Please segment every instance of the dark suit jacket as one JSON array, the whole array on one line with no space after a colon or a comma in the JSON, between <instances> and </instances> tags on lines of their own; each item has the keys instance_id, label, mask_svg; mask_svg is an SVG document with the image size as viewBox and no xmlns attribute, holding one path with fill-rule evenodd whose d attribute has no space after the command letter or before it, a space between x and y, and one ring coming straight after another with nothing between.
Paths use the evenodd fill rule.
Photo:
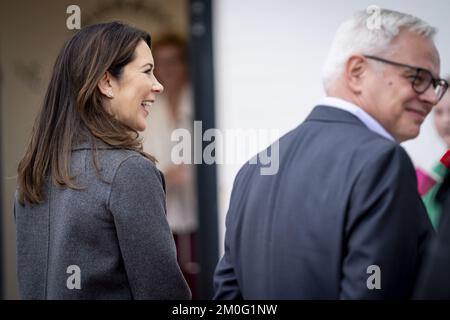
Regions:
<instances>
[{"instance_id":1,"label":"dark suit jacket","mask_svg":"<svg viewBox=\"0 0 450 320\"><path fill-rule=\"evenodd\" d=\"M266 176L260 175L260 165L245 164L236 177L226 220L225 252L216 269L214 280L216 299L365 299L410 298L417 273L417 267L422 258L423 249L432 229L425 210L418 193L414 168L407 154L401 146L369 130L358 118L347 112L331 107L317 106L303 124L280 139L279 144L279 171L276 175ZM370 265L377 265L381 272L381 289L368 290L367 282L372 273L367 271Z\"/></svg>"},{"instance_id":2,"label":"dark suit jacket","mask_svg":"<svg viewBox=\"0 0 450 320\"><path fill-rule=\"evenodd\" d=\"M421 273L420 280L417 287L415 298L420 299L443 299L450 300L450 174L447 174L437 194L437 199L442 205L442 211L441 220L439 224L437 237L433 241L422 268Z\"/></svg>"}]
</instances>

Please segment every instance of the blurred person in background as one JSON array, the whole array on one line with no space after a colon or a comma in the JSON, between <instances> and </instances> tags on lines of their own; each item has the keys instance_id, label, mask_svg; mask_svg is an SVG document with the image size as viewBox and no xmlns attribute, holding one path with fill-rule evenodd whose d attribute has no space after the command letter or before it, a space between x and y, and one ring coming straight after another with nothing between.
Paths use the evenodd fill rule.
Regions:
<instances>
[{"instance_id":1,"label":"blurred person in background","mask_svg":"<svg viewBox=\"0 0 450 320\"><path fill-rule=\"evenodd\" d=\"M196 260L196 233L198 225L195 184L195 176L194 165L189 163L176 164L171 157L173 147L179 142L170 140L172 133L177 129L187 129L193 137L193 101L188 68L188 49L186 41L179 35L170 33L164 35L154 42L153 51L155 62L159 67L154 72L165 88L162 94L152 107L152 117L148 117L148 124L144 136L144 150L153 154L158 160L158 166L165 175L167 190L167 211L168 221L174 236L177 249L178 262L195 298L196 294L196 276L199 271L199 266Z\"/></svg>"},{"instance_id":2,"label":"blurred person in background","mask_svg":"<svg viewBox=\"0 0 450 320\"><path fill-rule=\"evenodd\" d=\"M426 207L429 217L435 230L438 230L438 226L442 211L442 204L444 200L444 196L445 192L440 191L442 183L448 172L448 169L440 162L438 162L431 173L426 172L420 168L416 169L418 180L419 191ZM448 90L442 99L434 108L434 124L438 134L449 150L450 148L450 93ZM445 79L450 82L450 76Z\"/></svg>"},{"instance_id":3,"label":"blurred person in background","mask_svg":"<svg viewBox=\"0 0 450 320\"><path fill-rule=\"evenodd\" d=\"M437 234L432 243L429 249L427 258L422 267L420 279L417 286L415 298L420 299L429 299L450 300L450 198L450 174L448 174L450 167L450 150L442 157L441 162L436 166L441 174L440 178L425 196L424 201L430 214L430 218L435 219L435 227ZM435 115L435 125L439 135L450 149L450 93L447 93L441 102L436 106Z\"/></svg>"}]
</instances>

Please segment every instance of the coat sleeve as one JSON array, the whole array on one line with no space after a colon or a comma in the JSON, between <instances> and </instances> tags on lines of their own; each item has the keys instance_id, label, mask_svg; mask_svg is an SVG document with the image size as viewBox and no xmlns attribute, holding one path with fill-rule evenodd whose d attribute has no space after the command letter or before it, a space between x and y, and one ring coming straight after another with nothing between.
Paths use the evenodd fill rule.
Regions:
<instances>
[{"instance_id":1,"label":"coat sleeve","mask_svg":"<svg viewBox=\"0 0 450 320\"><path fill-rule=\"evenodd\" d=\"M123 258L125 269L134 299L190 299L191 295L189 289L177 263L174 241L166 219L165 196L161 175L152 162L143 157L137 155L128 158L120 164L113 181L109 201L109 208L113 216L120 248Z\"/></svg>"},{"instance_id":2,"label":"coat sleeve","mask_svg":"<svg viewBox=\"0 0 450 320\"><path fill-rule=\"evenodd\" d=\"M341 286L341 299L382 299L411 298L414 284L417 279L418 268L423 259L424 251L432 232L432 228L424 207L417 190L417 183L413 166L408 156L401 146L396 145L379 152L368 162L360 173L353 187L345 232L346 242L344 249Z\"/></svg>"},{"instance_id":3,"label":"coat sleeve","mask_svg":"<svg viewBox=\"0 0 450 320\"><path fill-rule=\"evenodd\" d=\"M225 251L223 257L220 259L215 271L214 278L214 300L238 300L242 299L242 297L239 286L233 263L233 259L230 250L230 241L228 233L225 236Z\"/></svg>"},{"instance_id":4,"label":"coat sleeve","mask_svg":"<svg viewBox=\"0 0 450 320\"><path fill-rule=\"evenodd\" d=\"M236 261L234 261L235 257L233 254L232 246L234 241L233 228L234 221L237 214L236 210L238 210L238 196L242 194L239 190L242 186L239 180L241 175L238 174L235 180L230 200L230 204L226 219L226 229L224 245L224 254L217 264L214 276L214 300L241 300L243 297L240 289L236 272Z\"/></svg>"}]
</instances>

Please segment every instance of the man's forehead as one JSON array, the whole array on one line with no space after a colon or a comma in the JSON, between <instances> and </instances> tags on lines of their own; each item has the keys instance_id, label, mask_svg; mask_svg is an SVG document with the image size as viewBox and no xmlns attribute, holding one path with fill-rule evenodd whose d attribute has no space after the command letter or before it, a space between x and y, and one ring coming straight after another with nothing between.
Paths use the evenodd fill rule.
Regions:
<instances>
[{"instance_id":1,"label":"man's forehead","mask_svg":"<svg viewBox=\"0 0 450 320\"><path fill-rule=\"evenodd\" d=\"M409 32L401 32L392 43L393 53L393 57L400 62L425 69L431 71L434 77L438 77L440 72L440 57L434 42L430 39L415 33Z\"/></svg>"}]
</instances>

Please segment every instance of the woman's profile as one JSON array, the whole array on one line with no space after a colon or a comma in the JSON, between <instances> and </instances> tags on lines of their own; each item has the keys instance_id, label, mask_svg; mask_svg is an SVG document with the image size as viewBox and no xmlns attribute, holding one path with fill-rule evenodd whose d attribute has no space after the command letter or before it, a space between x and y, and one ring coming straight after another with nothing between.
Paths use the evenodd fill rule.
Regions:
<instances>
[{"instance_id":1,"label":"woman's profile","mask_svg":"<svg viewBox=\"0 0 450 320\"><path fill-rule=\"evenodd\" d=\"M25 299L190 299L190 292L177 263L174 242L166 218L164 178L155 166L153 157L143 152L137 133L145 129L151 106L163 88L153 74L155 67L151 50L151 38L147 33L118 22L90 26L80 30L64 46L57 58L41 110L38 114L26 152L18 167L18 189L16 193L15 208L17 235L17 266L20 296Z\"/></svg>"}]
</instances>

